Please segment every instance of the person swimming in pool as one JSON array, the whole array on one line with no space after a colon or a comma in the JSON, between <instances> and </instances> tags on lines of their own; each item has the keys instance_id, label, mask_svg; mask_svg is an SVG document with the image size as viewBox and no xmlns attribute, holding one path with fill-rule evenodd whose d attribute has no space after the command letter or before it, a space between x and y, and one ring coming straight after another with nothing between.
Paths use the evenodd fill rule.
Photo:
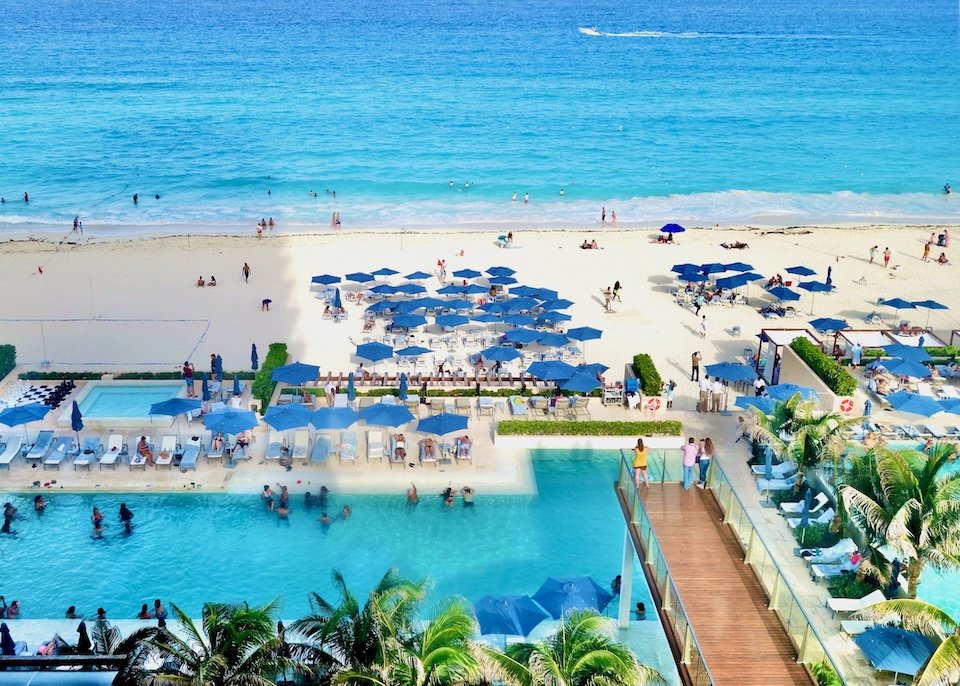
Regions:
<instances>
[{"instance_id":1,"label":"person swimming in pool","mask_svg":"<svg viewBox=\"0 0 960 686\"><path fill-rule=\"evenodd\" d=\"M261 495L262 500L266 506L268 510L272 511L274 507L274 503L273 498L274 493L268 485L264 485Z\"/></svg>"},{"instance_id":2,"label":"person swimming in pool","mask_svg":"<svg viewBox=\"0 0 960 686\"><path fill-rule=\"evenodd\" d=\"M329 529L332 523L331 519L326 511L323 511L319 520L321 524L323 530L325 531Z\"/></svg>"},{"instance_id":3,"label":"person swimming in pool","mask_svg":"<svg viewBox=\"0 0 960 686\"><path fill-rule=\"evenodd\" d=\"M408 501L408 505L416 505L419 501L418 493L416 488L415 483L411 482L411 488L408 489L407 494Z\"/></svg>"},{"instance_id":4,"label":"person swimming in pool","mask_svg":"<svg viewBox=\"0 0 960 686\"><path fill-rule=\"evenodd\" d=\"M119 518L124 527L126 533L132 533L132 520L134 516L131 510L127 507L125 503L121 503L119 510Z\"/></svg>"},{"instance_id":5,"label":"person swimming in pool","mask_svg":"<svg viewBox=\"0 0 960 686\"><path fill-rule=\"evenodd\" d=\"M104 516L97 507L94 507L91 519L94 528L93 535L94 538L102 538L105 525L103 524Z\"/></svg>"}]
</instances>

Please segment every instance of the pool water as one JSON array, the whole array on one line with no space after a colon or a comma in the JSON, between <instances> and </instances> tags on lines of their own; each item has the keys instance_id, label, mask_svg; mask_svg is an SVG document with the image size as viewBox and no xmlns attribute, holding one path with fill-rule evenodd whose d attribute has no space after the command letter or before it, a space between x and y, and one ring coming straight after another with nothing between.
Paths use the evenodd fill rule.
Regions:
<instances>
[{"instance_id":1,"label":"pool water","mask_svg":"<svg viewBox=\"0 0 960 686\"><path fill-rule=\"evenodd\" d=\"M282 595L286 618L307 612L309 591L335 600L330 571L340 569L354 593L365 594L393 565L409 578L429 577L433 583L432 600L457 593L474 602L487 593L533 594L548 576L592 576L605 587L620 571L624 523L612 486L618 471L619 452L553 451L533 453L539 496L477 496L474 508L445 507L437 494L422 492L420 505L408 507L403 492L395 496L330 496L327 509L332 516L348 503L353 511L348 521L336 521L325 531L318 521L320 510L305 511L302 490L291 498L292 510L287 523L265 509L259 497L219 494L147 495L118 494L72 495L44 492L50 506L42 517L33 515L31 494L10 497L26 518L15 523L16 537L0 536L0 552L5 572L0 583L0 594L21 600L24 618L61 617L69 604L88 614L103 605L111 618L134 617L141 604L157 597L177 604L196 617L204 601L245 600L260 604ZM90 517L94 505L107 514L108 529L103 540L92 540ZM121 501L135 513L133 535L124 536L116 518ZM647 585L637 570L632 601L651 604Z\"/></svg>"},{"instance_id":2,"label":"pool water","mask_svg":"<svg viewBox=\"0 0 960 686\"><path fill-rule=\"evenodd\" d=\"M80 411L85 419L104 418L140 418L149 416L151 405L176 397L182 388L183 384L143 385L131 385L127 386L110 384L93 388L80 403Z\"/></svg>"}]
</instances>

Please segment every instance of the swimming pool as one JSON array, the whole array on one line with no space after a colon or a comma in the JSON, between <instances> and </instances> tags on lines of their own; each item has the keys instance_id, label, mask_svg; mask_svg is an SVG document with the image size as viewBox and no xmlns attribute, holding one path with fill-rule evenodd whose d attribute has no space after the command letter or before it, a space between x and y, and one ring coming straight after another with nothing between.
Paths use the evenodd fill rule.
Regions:
<instances>
[{"instance_id":1,"label":"swimming pool","mask_svg":"<svg viewBox=\"0 0 960 686\"><path fill-rule=\"evenodd\" d=\"M403 496L331 496L327 509L333 515L348 503L354 511L348 521L336 521L326 532L317 521L320 510L304 511L302 491L294 494L288 524L264 508L259 497L221 494L144 495L106 493L91 495L43 493L50 504L42 517L33 515L31 494L9 497L27 518L14 524L18 537L0 537L4 570L0 594L21 600L24 618L59 618L70 604L88 614L102 605L112 618L133 617L142 603L161 597L198 617L202 602L244 599L259 604L282 595L285 618L307 612L309 591L332 597L331 569L341 569L354 593L366 594L387 569L395 565L408 578L431 577L434 600L455 592L474 602L487 593L533 594L548 576L591 576L605 586L620 572L624 524L612 486L617 475L619 452L545 451L532 454L539 496L477 496L475 508L446 508L437 495L421 493L421 504L409 509ZM105 511L110 526L103 540L91 540L90 516L93 505ZM124 536L116 518L121 501L136 513L134 534ZM652 607L647 586L636 564L632 603L641 601Z\"/></svg>"},{"instance_id":2,"label":"swimming pool","mask_svg":"<svg viewBox=\"0 0 960 686\"><path fill-rule=\"evenodd\" d=\"M168 427L172 425L172 418L164 416L150 416L150 405L186 394L184 383L175 381L90 381L78 393L77 400L86 428L108 429L126 427L135 428L154 425ZM72 405L58 417L58 427L70 428Z\"/></svg>"}]
</instances>

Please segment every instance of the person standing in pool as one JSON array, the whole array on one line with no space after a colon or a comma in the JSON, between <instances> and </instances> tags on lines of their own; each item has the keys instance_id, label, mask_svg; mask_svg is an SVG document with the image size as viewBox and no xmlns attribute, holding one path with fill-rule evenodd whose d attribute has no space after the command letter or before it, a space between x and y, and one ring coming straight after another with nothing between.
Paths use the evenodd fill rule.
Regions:
<instances>
[{"instance_id":1,"label":"person standing in pool","mask_svg":"<svg viewBox=\"0 0 960 686\"><path fill-rule=\"evenodd\" d=\"M411 488L409 488L407 492L408 504L412 506L418 504L419 500L417 489L415 483L411 482Z\"/></svg>"},{"instance_id":2,"label":"person standing in pool","mask_svg":"<svg viewBox=\"0 0 960 686\"><path fill-rule=\"evenodd\" d=\"M261 495L262 500L266 506L268 510L273 510L274 504L273 497L274 493L268 485L264 485Z\"/></svg>"},{"instance_id":3,"label":"person standing in pool","mask_svg":"<svg viewBox=\"0 0 960 686\"><path fill-rule=\"evenodd\" d=\"M463 486L460 490L463 500L463 507L474 507L474 502L473 500L475 492L473 488L469 486Z\"/></svg>"},{"instance_id":4,"label":"person standing in pool","mask_svg":"<svg viewBox=\"0 0 960 686\"><path fill-rule=\"evenodd\" d=\"M93 525L93 537L98 539L103 537L104 526L103 523L104 516L97 507L94 507L92 516L91 517L91 521Z\"/></svg>"},{"instance_id":5,"label":"person standing in pool","mask_svg":"<svg viewBox=\"0 0 960 686\"><path fill-rule=\"evenodd\" d=\"M125 503L120 503L119 516L120 521L124 526L125 533L132 533L132 520L134 516L131 510L127 507Z\"/></svg>"}]
</instances>

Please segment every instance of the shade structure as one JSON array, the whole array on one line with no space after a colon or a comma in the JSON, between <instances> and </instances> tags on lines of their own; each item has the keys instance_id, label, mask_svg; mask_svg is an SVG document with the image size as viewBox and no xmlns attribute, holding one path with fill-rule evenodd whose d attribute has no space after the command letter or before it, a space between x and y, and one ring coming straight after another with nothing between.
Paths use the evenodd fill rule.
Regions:
<instances>
[{"instance_id":1,"label":"shade structure","mask_svg":"<svg viewBox=\"0 0 960 686\"><path fill-rule=\"evenodd\" d=\"M313 412L309 423L319 430L330 429L347 429L355 423L360 420L360 416L357 412L350 408L325 407Z\"/></svg>"},{"instance_id":2,"label":"shade structure","mask_svg":"<svg viewBox=\"0 0 960 686\"><path fill-rule=\"evenodd\" d=\"M676 233L685 232L685 228L679 224L673 223L668 223L661 228L660 231L666 233Z\"/></svg>"},{"instance_id":3,"label":"shade structure","mask_svg":"<svg viewBox=\"0 0 960 686\"><path fill-rule=\"evenodd\" d=\"M397 292L396 287L392 285L384 283L385 284L379 284L370 288L369 290L380 295L392 295Z\"/></svg>"},{"instance_id":4,"label":"shade structure","mask_svg":"<svg viewBox=\"0 0 960 686\"><path fill-rule=\"evenodd\" d=\"M449 300L443 303L445 307L454 310L470 310L474 309L475 305L472 301L460 298Z\"/></svg>"},{"instance_id":5,"label":"shade structure","mask_svg":"<svg viewBox=\"0 0 960 686\"><path fill-rule=\"evenodd\" d=\"M547 300L541 303L540 307L545 310L550 310L550 311L567 309L573 305L574 303L568 299L562 298L554 299Z\"/></svg>"},{"instance_id":6,"label":"shade structure","mask_svg":"<svg viewBox=\"0 0 960 686\"><path fill-rule=\"evenodd\" d=\"M710 280L711 277L698 271L696 272L684 272L677 275L679 280L695 283L705 282Z\"/></svg>"},{"instance_id":7,"label":"shade structure","mask_svg":"<svg viewBox=\"0 0 960 686\"><path fill-rule=\"evenodd\" d=\"M479 306L479 309L491 314L506 314L509 310L505 304L497 302L488 302Z\"/></svg>"},{"instance_id":8,"label":"shade structure","mask_svg":"<svg viewBox=\"0 0 960 686\"><path fill-rule=\"evenodd\" d=\"M486 270L485 269L486 273L492 276L513 276L516 272L515 270L505 266L493 266Z\"/></svg>"},{"instance_id":9,"label":"shade structure","mask_svg":"<svg viewBox=\"0 0 960 686\"><path fill-rule=\"evenodd\" d=\"M522 343L531 343L538 340L543 334L532 329L518 328L507 332L504 336L505 340L509 342Z\"/></svg>"},{"instance_id":10,"label":"shade structure","mask_svg":"<svg viewBox=\"0 0 960 686\"><path fill-rule=\"evenodd\" d=\"M425 293L426 289L423 285L411 283L407 283L396 286L395 289L397 293L402 293L408 295L413 295Z\"/></svg>"},{"instance_id":11,"label":"shade structure","mask_svg":"<svg viewBox=\"0 0 960 686\"><path fill-rule=\"evenodd\" d=\"M507 362L520 358L522 355L519 351L511 347L490 347L481 351L480 353L485 360Z\"/></svg>"},{"instance_id":12,"label":"shade structure","mask_svg":"<svg viewBox=\"0 0 960 686\"><path fill-rule=\"evenodd\" d=\"M314 413L307 407L301 404L286 404L288 405L274 406L269 407L262 420L276 430L284 430L305 427L310 423Z\"/></svg>"},{"instance_id":13,"label":"shade structure","mask_svg":"<svg viewBox=\"0 0 960 686\"><path fill-rule=\"evenodd\" d=\"M399 273L398 271L388 267L383 267L372 272L373 276L384 277L394 275Z\"/></svg>"},{"instance_id":14,"label":"shade structure","mask_svg":"<svg viewBox=\"0 0 960 686\"><path fill-rule=\"evenodd\" d=\"M223 380L223 361L221 356L218 353L215 358L215 372L217 381L222 384Z\"/></svg>"},{"instance_id":15,"label":"shade structure","mask_svg":"<svg viewBox=\"0 0 960 686\"><path fill-rule=\"evenodd\" d=\"M924 308L928 310L926 319L925 328L929 325L930 314L932 310L949 310L948 306L933 300L929 300L918 301L914 301L914 306L918 308Z\"/></svg>"},{"instance_id":16,"label":"shade structure","mask_svg":"<svg viewBox=\"0 0 960 686\"><path fill-rule=\"evenodd\" d=\"M486 595L474 605L474 610L482 635L498 634L503 635L525 636L544 620L550 617L534 601L530 596Z\"/></svg>"},{"instance_id":17,"label":"shade structure","mask_svg":"<svg viewBox=\"0 0 960 686\"><path fill-rule=\"evenodd\" d=\"M406 373L401 373L399 381L399 399L402 401L406 401L408 396L407 389L408 391L408 378Z\"/></svg>"},{"instance_id":18,"label":"shade structure","mask_svg":"<svg viewBox=\"0 0 960 686\"><path fill-rule=\"evenodd\" d=\"M157 403L151 405L149 415L171 416L175 416L199 410L202 406L201 400L194 398L182 398L176 397Z\"/></svg>"},{"instance_id":19,"label":"shade structure","mask_svg":"<svg viewBox=\"0 0 960 686\"><path fill-rule=\"evenodd\" d=\"M208 374L204 372L201 378L201 397L204 402L210 401L211 395L209 389L209 385Z\"/></svg>"},{"instance_id":20,"label":"shade structure","mask_svg":"<svg viewBox=\"0 0 960 686\"><path fill-rule=\"evenodd\" d=\"M333 309L339 311L342 307L342 301L340 292L340 288L335 289L331 304Z\"/></svg>"},{"instance_id":21,"label":"shade structure","mask_svg":"<svg viewBox=\"0 0 960 686\"><path fill-rule=\"evenodd\" d=\"M691 273L696 273L700 271L700 266L695 264L689 263L682 263L674 265L671 269L671 271L678 274Z\"/></svg>"},{"instance_id":22,"label":"shade structure","mask_svg":"<svg viewBox=\"0 0 960 686\"><path fill-rule=\"evenodd\" d=\"M477 295L482 293L486 293L488 289L478 284L469 284L466 286L461 287L461 292L466 295Z\"/></svg>"},{"instance_id":23,"label":"shade structure","mask_svg":"<svg viewBox=\"0 0 960 686\"><path fill-rule=\"evenodd\" d=\"M537 342L540 345L550 347L560 347L566 345L570 342L566 336L558 333L547 333L541 335Z\"/></svg>"},{"instance_id":24,"label":"shade structure","mask_svg":"<svg viewBox=\"0 0 960 686\"><path fill-rule=\"evenodd\" d=\"M884 365L891 374L908 377L921 378L925 378L932 375L931 369L924 365L916 362L899 358L895 358L884 361Z\"/></svg>"},{"instance_id":25,"label":"shade structure","mask_svg":"<svg viewBox=\"0 0 960 686\"><path fill-rule=\"evenodd\" d=\"M353 402L356 398L355 379L355 375L353 371L348 374L347 391L347 397L349 401Z\"/></svg>"},{"instance_id":26,"label":"shade structure","mask_svg":"<svg viewBox=\"0 0 960 686\"><path fill-rule=\"evenodd\" d=\"M41 419L52 409L48 406L36 403L27 404L5 409L0 414L0 423L13 427Z\"/></svg>"},{"instance_id":27,"label":"shade structure","mask_svg":"<svg viewBox=\"0 0 960 686\"><path fill-rule=\"evenodd\" d=\"M397 427L408 422L413 420L414 416L404 405L390 405L382 403L378 403L361 409L360 414L367 423L371 425Z\"/></svg>"},{"instance_id":28,"label":"shade structure","mask_svg":"<svg viewBox=\"0 0 960 686\"><path fill-rule=\"evenodd\" d=\"M889 306L895 308L895 319L898 318L900 308L901 309L915 309L915 306L913 302L900 298L894 298L890 299L883 299L878 303L882 306Z\"/></svg>"},{"instance_id":29,"label":"shade structure","mask_svg":"<svg viewBox=\"0 0 960 686\"><path fill-rule=\"evenodd\" d=\"M272 373L271 379L276 382L281 382L297 386L309 381L314 381L319 377L320 369L318 366L297 362L275 368Z\"/></svg>"},{"instance_id":30,"label":"shade structure","mask_svg":"<svg viewBox=\"0 0 960 686\"><path fill-rule=\"evenodd\" d=\"M553 311L548 311L540 314L535 322L540 323L554 323L572 320L572 316L563 312Z\"/></svg>"},{"instance_id":31,"label":"shade structure","mask_svg":"<svg viewBox=\"0 0 960 686\"><path fill-rule=\"evenodd\" d=\"M402 357L416 357L433 352L431 349L420 346L412 346L399 350L395 350L395 355Z\"/></svg>"},{"instance_id":32,"label":"shade structure","mask_svg":"<svg viewBox=\"0 0 960 686\"><path fill-rule=\"evenodd\" d=\"M568 379L559 383L559 387L564 390L573 392L588 393L602 385L597 376L586 373L578 372Z\"/></svg>"},{"instance_id":33,"label":"shade structure","mask_svg":"<svg viewBox=\"0 0 960 686\"><path fill-rule=\"evenodd\" d=\"M453 276L457 278L470 279L476 278L482 276L482 272L474 269L469 268L465 268L453 272Z\"/></svg>"},{"instance_id":34,"label":"shade structure","mask_svg":"<svg viewBox=\"0 0 960 686\"><path fill-rule=\"evenodd\" d=\"M465 430L468 425L468 417L447 412L443 412L418 421L417 431L431 434L442 435Z\"/></svg>"},{"instance_id":35,"label":"shade structure","mask_svg":"<svg viewBox=\"0 0 960 686\"><path fill-rule=\"evenodd\" d=\"M813 293L820 292L829 292L833 290L833 287L823 282L813 281L808 281L799 283L799 288L806 290Z\"/></svg>"},{"instance_id":36,"label":"shade structure","mask_svg":"<svg viewBox=\"0 0 960 686\"><path fill-rule=\"evenodd\" d=\"M815 275L816 271L812 269L805 266L795 266L786 269L785 271L788 273L800 276L808 276Z\"/></svg>"},{"instance_id":37,"label":"shade structure","mask_svg":"<svg viewBox=\"0 0 960 686\"><path fill-rule=\"evenodd\" d=\"M242 392L241 384L238 376L235 375L233 379L232 395L239 396Z\"/></svg>"},{"instance_id":38,"label":"shade structure","mask_svg":"<svg viewBox=\"0 0 960 686\"><path fill-rule=\"evenodd\" d=\"M915 347L898 344L895 344L884 347L884 351L888 356L916 362L925 362L931 360L930 355L921 347Z\"/></svg>"},{"instance_id":39,"label":"shade structure","mask_svg":"<svg viewBox=\"0 0 960 686\"><path fill-rule=\"evenodd\" d=\"M950 398L939 401L939 403L943 409L945 411L952 414L956 414L960 415L960 398Z\"/></svg>"},{"instance_id":40,"label":"shade structure","mask_svg":"<svg viewBox=\"0 0 960 686\"><path fill-rule=\"evenodd\" d=\"M422 271L416 271L406 275L404 278L411 280L423 280L431 278L433 275L429 273Z\"/></svg>"},{"instance_id":41,"label":"shade structure","mask_svg":"<svg viewBox=\"0 0 960 686\"><path fill-rule=\"evenodd\" d=\"M536 319L532 316L518 313L514 314L510 314L503 318L503 322L509 324L516 326L528 326L535 323Z\"/></svg>"},{"instance_id":42,"label":"shade structure","mask_svg":"<svg viewBox=\"0 0 960 686\"><path fill-rule=\"evenodd\" d=\"M374 362L385 359L390 359L393 355L393 347L377 342L371 342L358 345L355 353L357 357Z\"/></svg>"},{"instance_id":43,"label":"shade structure","mask_svg":"<svg viewBox=\"0 0 960 686\"><path fill-rule=\"evenodd\" d=\"M540 303L536 299L530 296L524 296L522 297L513 298L503 303L507 307L509 312L519 312L528 311L537 306Z\"/></svg>"},{"instance_id":44,"label":"shade structure","mask_svg":"<svg viewBox=\"0 0 960 686\"><path fill-rule=\"evenodd\" d=\"M767 397L761 397L741 396L736 399L735 404L737 407L744 408L753 407L764 414L771 414L774 410L777 403L774 399Z\"/></svg>"},{"instance_id":45,"label":"shade structure","mask_svg":"<svg viewBox=\"0 0 960 686\"><path fill-rule=\"evenodd\" d=\"M71 429L78 433L83 429L82 414L75 399L72 404L71 419Z\"/></svg>"},{"instance_id":46,"label":"shade structure","mask_svg":"<svg viewBox=\"0 0 960 686\"><path fill-rule=\"evenodd\" d=\"M435 319L436 324L442 327L453 328L469 323L470 318L466 316L457 314L438 315Z\"/></svg>"},{"instance_id":47,"label":"shade structure","mask_svg":"<svg viewBox=\"0 0 960 686\"><path fill-rule=\"evenodd\" d=\"M227 434L237 434L247 430L252 429L259 425L259 420L255 412L231 407L226 407L204 415L203 418L204 426L213 433L220 432Z\"/></svg>"},{"instance_id":48,"label":"shade structure","mask_svg":"<svg viewBox=\"0 0 960 686\"><path fill-rule=\"evenodd\" d=\"M564 577L560 578L550 577L544 583L537 592L533 595L533 599L540 605L555 619L562 619L570 610L592 610L600 615L615 596L589 577Z\"/></svg>"},{"instance_id":49,"label":"shade structure","mask_svg":"<svg viewBox=\"0 0 960 686\"><path fill-rule=\"evenodd\" d=\"M722 278L716 280L715 284L718 288L729 289L739 288L745 285L749 282L749 278L745 278L743 274L737 274Z\"/></svg>"},{"instance_id":50,"label":"shade structure","mask_svg":"<svg viewBox=\"0 0 960 686\"><path fill-rule=\"evenodd\" d=\"M850 327L845 320L833 318L817 318L819 319L811 320L809 323L814 329L820 332L833 331L839 331L849 329Z\"/></svg>"},{"instance_id":51,"label":"shade structure","mask_svg":"<svg viewBox=\"0 0 960 686\"><path fill-rule=\"evenodd\" d=\"M609 370L609 367L601 363L587 363L576 366L575 368L577 372L596 374L602 374Z\"/></svg>"},{"instance_id":52,"label":"shade structure","mask_svg":"<svg viewBox=\"0 0 960 686\"><path fill-rule=\"evenodd\" d=\"M527 368L526 372L539 379L547 381L552 381L569 379L577 373L577 368L564 362L557 360L549 361L534 362Z\"/></svg>"},{"instance_id":53,"label":"shade structure","mask_svg":"<svg viewBox=\"0 0 960 686\"><path fill-rule=\"evenodd\" d=\"M498 323L503 321L503 317L501 317L491 313L486 313L470 317L471 321L482 323Z\"/></svg>"},{"instance_id":54,"label":"shade structure","mask_svg":"<svg viewBox=\"0 0 960 686\"><path fill-rule=\"evenodd\" d=\"M725 381L737 382L751 380L756 378L756 373L752 368L740 363L726 362L705 366L706 373L711 377L715 377Z\"/></svg>"},{"instance_id":55,"label":"shade structure","mask_svg":"<svg viewBox=\"0 0 960 686\"><path fill-rule=\"evenodd\" d=\"M786 401L799 393L804 400L816 400L818 397L815 391L811 388L789 383L783 383L767 387L767 394L775 400Z\"/></svg>"},{"instance_id":56,"label":"shade structure","mask_svg":"<svg viewBox=\"0 0 960 686\"><path fill-rule=\"evenodd\" d=\"M896 627L875 625L859 635L854 637L855 641L876 669L906 675L915 675L934 652L936 646L923 634Z\"/></svg>"},{"instance_id":57,"label":"shade structure","mask_svg":"<svg viewBox=\"0 0 960 686\"><path fill-rule=\"evenodd\" d=\"M353 282L361 284L375 281L375 277L371 274L363 272L356 272L352 273L345 274L345 279L349 282Z\"/></svg>"},{"instance_id":58,"label":"shade structure","mask_svg":"<svg viewBox=\"0 0 960 686\"><path fill-rule=\"evenodd\" d=\"M338 276L327 274L312 277L311 282L317 284L326 285L330 285L341 282L341 278Z\"/></svg>"},{"instance_id":59,"label":"shade structure","mask_svg":"<svg viewBox=\"0 0 960 686\"><path fill-rule=\"evenodd\" d=\"M443 295L456 295L464 293L465 287L457 284L449 284L442 287L437 290L437 293ZM487 288L483 290L486 292Z\"/></svg>"},{"instance_id":60,"label":"shade structure","mask_svg":"<svg viewBox=\"0 0 960 686\"><path fill-rule=\"evenodd\" d=\"M259 362L257 349L256 344L252 344L251 353L251 363L253 371L257 371L259 367Z\"/></svg>"},{"instance_id":61,"label":"shade structure","mask_svg":"<svg viewBox=\"0 0 960 686\"><path fill-rule=\"evenodd\" d=\"M783 286L779 286L769 290L768 293L780 301L796 301L800 299L800 295L797 293Z\"/></svg>"},{"instance_id":62,"label":"shade structure","mask_svg":"<svg viewBox=\"0 0 960 686\"><path fill-rule=\"evenodd\" d=\"M709 275L710 274L721 273L725 271L726 269L724 265L720 263L706 263L702 265L701 264L700 269L701 273Z\"/></svg>"},{"instance_id":63,"label":"shade structure","mask_svg":"<svg viewBox=\"0 0 960 686\"><path fill-rule=\"evenodd\" d=\"M582 342L602 338L602 331L591 327L578 327L568 330L565 335L570 339Z\"/></svg>"},{"instance_id":64,"label":"shade structure","mask_svg":"<svg viewBox=\"0 0 960 686\"><path fill-rule=\"evenodd\" d=\"M415 328L423 325L427 323L427 320L424 316L415 314L396 315L392 320L392 323L396 326L403 328Z\"/></svg>"},{"instance_id":65,"label":"shade structure","mask_svg":"<svg viewBox=\"0 0 960 686\"><path fill-rule=\"evenodd\" d=\"M502 275L504 276L493 276L488 279L489 283L495 285L509 285L517 283L517 279L511 276Z\"/></svg>"},{"instance_id":66,"label":"shade structure","mask_svg":"<svg viewBox=\"0 0 960 686\"><path fill-rule=\"evenodd\" d=\"M939 412L944 411L944 407L931 397L905 391L898 391L886 397L888 402L897 411L920 415L926 417L931 416Z\"/></svg>"},{"instance_id":67,"label":"shade structure","mask_svg":"<svg viewBox=\"0 0 960 686\"><path fill-rule=\"evenodd\" d=\"M366 311L378 313L392 310L396 308L400 303L393 302L385 300L376 302L366 308Z\"/></svg>"},{"instance_id":68,"label":"shade structure","mask_svg":"<svg viewBox=\"0 0 960 686\"><path fill-rule=\"evenodd\" d=\"M735 262L724 265L726 271L745 272L753 271L754 267L753 266L742 262Z\"/></svg>"},{"instance_id":69,"label":"shade structure","mask_svg":"<svg viewBox=\"0 0 960 686\"><path fill-rule=\"evenodd\" d=\"M526 285L514 285L509 290L510 294L514 296L527 296L540 297L540 289L538 288Z\"/></svg>"}]
</instances>

